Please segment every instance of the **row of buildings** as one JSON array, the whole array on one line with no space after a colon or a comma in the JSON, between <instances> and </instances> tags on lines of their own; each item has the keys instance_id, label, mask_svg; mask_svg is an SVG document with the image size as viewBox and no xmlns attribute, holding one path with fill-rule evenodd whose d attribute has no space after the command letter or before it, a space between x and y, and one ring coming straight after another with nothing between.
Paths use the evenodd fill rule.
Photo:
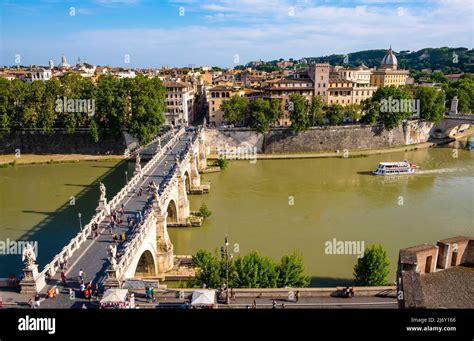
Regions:
<instances>
[{"instance_id":1,"label":"row of buildings","mask_svg":"<svg viewBox=\"0 0 474 341\"><path fill-rule=\"evenodd\" d=\"M344 106L352 104L359 104L364 100L371 97L378 87L392 85L397 86L406 85L409 77L409 71L398 69L397 58L390 47L379 68L370 68L364 65L357 67L350 67L332 66L326 63L311 64L299 69L286 70L282 76L280 72L266 73L249 69L234 74L233 82L214 78L214 86L206 90L206 96L208 103L208 117L210 124L218 126L225 124L224 114L220 108L223 101L233 96L246 96L250 99L261 97L267 99L281 99L283 113L277 123L281 126L287 126L291 124L290 120L289 103L291 94L297 93L302 95L310 102L314 96L320 97L323 104L338 104Z\"/></svg>"},{"instance_id":2,"label":"row of buildings","mask_svg":"<svg viewBox=\"0 0 474 341\"><path fill-rule=\"evenodd\" d=\"M0 77L11 79L19 78L29 82L40 80L44 81L68 72L76 73L84 77L89 77L94 81L101 75L107 74L122 78L132 78L139 74L160 78L167 90L165 118L167 124L180 125L188 125L205 117L211 125L219 126L227 124L221 106L223 102L234 96L244 96L251 100L256 98L273 99L280 99L283 113L276 124L280 126L290 126L289 101L291 94L298 93L302 95L310 102L314 96L320 97L323 104L339 104L343 106L360 103L364 100L371 97L378 87L392 85L398 86L407 84L409 70L399 70L395 54L390 47L379 68L369 68L364 65L352 68L330 65L326 63L305 65L297 69L294 61L279 61L287 68L282 71L266 72L248 68L243 70L229 69L221 69L206 67L192 68L131 69L95 66L84 62L71 66L63 55L59 65L55 66L53 60L49 61L48 67L32 67L25 69L5 69L0 73Z\"/></svg>"}]
</instances>

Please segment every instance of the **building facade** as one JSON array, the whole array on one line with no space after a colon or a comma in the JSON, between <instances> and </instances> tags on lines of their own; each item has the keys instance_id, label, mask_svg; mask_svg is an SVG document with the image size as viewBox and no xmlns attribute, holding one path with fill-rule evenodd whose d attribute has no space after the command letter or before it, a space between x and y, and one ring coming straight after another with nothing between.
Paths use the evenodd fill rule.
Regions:
<instances>
[{"instance_id":1,"label":"building facade","mask_svg":"<svg viewBox=\"0 0 474 341\"><path fill-rule=\"evenodd\" d=\"M380 68L373 71L370 84L375 87L390 86L392 85L397 87L405 85L407 81L409 74L409 70L398 70L398 62L396 57L394 53L390 47L387 54L382 60Z\"/></svg>"},{"instance_id":2,"label":"building facade","mask_svg":"<svg viewBox=\"0 0 474 341\"><path fill-rule=\"evenodd\" d=\"M308 72L309 79L313 82L314 88L314 95L321 98L323 103L327 103L328 97L327 91L329 87L330 69L330 64L326 63L317 63L309 65Z\"/></svg>"},{"instance_id":3,"label":"building facade","mask_svg":"<svg viewBox=\"0 0 474 341\"><path fill-rule=\"evenodd\" d=\"M235 88L228 86L219 85L206 90L207 92L206 96L208 103L208 113L209 123L212 125L219 126L225 123L224 114L220 107L225 100L229 100L233 96L245 96L245 91L240 88Z\"/></svg>"},{"instance_id":4,"label":"building facade","mask_svg":"<svg viewBox=\"0 0 474 341\"><path fill-rule=\"evenodd\" d=\"M166 104L165 115L165 123L169 125L182 125L186 126L193 122L196 117L195 92L193 86L190 84L185 82L169 81L163 81L164 85L167 91L165 103Z\"/></svg>"}]
</instances>

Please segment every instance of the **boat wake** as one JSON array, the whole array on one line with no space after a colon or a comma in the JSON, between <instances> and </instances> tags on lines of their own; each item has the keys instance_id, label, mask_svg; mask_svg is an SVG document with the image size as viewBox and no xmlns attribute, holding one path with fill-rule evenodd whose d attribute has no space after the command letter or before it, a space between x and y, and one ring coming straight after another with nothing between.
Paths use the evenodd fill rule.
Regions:
<instances>
[{"instance_id":1,"label":"boat wake","mask_svg":"<svg viewBox=\"0 0 474 341\"><path fill-rule=\"evenodd\" d=\"M456 168L439 168L441 169L423 170L419 170L415 173L420 175L425 174L435 174L446 173L450 173L455 172L460 170Z\"/></svg>"}]
</instances>

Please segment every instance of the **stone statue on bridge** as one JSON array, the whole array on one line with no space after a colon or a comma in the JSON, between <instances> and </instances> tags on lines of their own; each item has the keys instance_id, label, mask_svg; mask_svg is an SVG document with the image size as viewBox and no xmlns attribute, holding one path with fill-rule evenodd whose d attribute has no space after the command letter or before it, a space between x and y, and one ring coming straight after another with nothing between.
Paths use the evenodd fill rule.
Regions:
<instances>
[{"instance_id":1,"label":"stone statue on bridge","mask_svg":"<svg viewBox=\"0 0 474 341\"><path fill-rule=\"evenodd\" d=\"M35 252L33 246L29 243L27 243L25 248L23 250L22 257L22 261L23 261L25 265L25 269L31 269L35 267L36 257Z\"/></svg>"},{"instance_id":2,"label":"stone statue on bridge","mask_svg":"<svg viewBox=\"0 0 474 341\"><path fill-rule=\"evenodd\" d=\"M107 251L109 256L109 260L111 269L115 270L116 268L117 263L116 259L117 253L117 249L116 245L109 245Z\"/></svg>"},{"instance_id":3,"label":"stone statue on bridge","mask_svg":"<svg viewBox=\"0 0 474 341\"><path fill-rule=\"evenodd\" d=\"M156 150L155 152L158 153L160 150L161 152L161 138L158 138L158 140Z\"/></svg>"},{"instance_id":4,"label":"stone statue on bridge","mask_svg":"<svg viewBox=\"0 0 474 341\"><path fill-rule=\"evenodd\" d=\"M451 102L451 106L448 115L458 115L458 100L457 96L454 96Z\"/></svg>"},{"instance_id":5,"label":"stone statue on bridge","mask_svg":"<svg viewBox=\"0 0 474 341\"><path fill-rule=\"evenodd\" d=\"M99 183L100 197L98 203L98 207L96 208L96 212L98 213L105 209L107 209L106 189L105 185L101 182Z\"/></svg>"},{"instance_id":6,"label":"stone statue on bridge","mask_svg":"<svg viewBox=\"0 0 474 341\"><path fill-rule=\"evenodd\" d=\"M136 157L136 162L135 167L134 174L141 174L142 172L141 163L140 165L141 159L139 152Z\"/></svg>"},{"instance_id":7,"label":"stone statue on bridge","mask_svg":"<svg viewBox=\"0 0 474 341\"><path fill-rule=\"evenodd\" d=\"M100 197L99 201L106 201L106 188L105 186L101 181L99 185L100 191Z\"/></svg>"},{"instance_id":8,"label":"stone statue on bridge","mask_svg":"<svg viewBox=\"0 0 474 341\"><path fill-rule=\"evenodd\" d=\"M112 245L112 244L108 246L108 254L110 258L115 258L117 253L117 250L116 245Z\"/></svg>"}]
</instances>

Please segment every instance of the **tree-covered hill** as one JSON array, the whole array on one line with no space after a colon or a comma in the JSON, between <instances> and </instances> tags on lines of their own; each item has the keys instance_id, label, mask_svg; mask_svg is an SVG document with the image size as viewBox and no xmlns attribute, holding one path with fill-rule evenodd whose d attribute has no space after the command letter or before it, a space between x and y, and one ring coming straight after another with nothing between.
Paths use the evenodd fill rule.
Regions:
<instances>
[{"instance_id":1,"label":"tree-covered hill","mask_svg":"<svg viewBox=\"0 0 474 341\"><path fill-rule=\"evenodd\" d=\"M443 47L439 48L425 48L418 51L403 51L395 52L400 68L415 70L429 69L436 70L440 70L445 73L474 72L474 49L469 49L462 47L456 48ZM344 65L346 60L348 66L356 66L364 64L370 67L379 66L382 59L388 50L384 49L376 49L356 52L348 54L345 60L346 55L337 54L321 57L312 57L304 58L309 62L328 62L332 65Z\"/></svg>"}]
</instances>

